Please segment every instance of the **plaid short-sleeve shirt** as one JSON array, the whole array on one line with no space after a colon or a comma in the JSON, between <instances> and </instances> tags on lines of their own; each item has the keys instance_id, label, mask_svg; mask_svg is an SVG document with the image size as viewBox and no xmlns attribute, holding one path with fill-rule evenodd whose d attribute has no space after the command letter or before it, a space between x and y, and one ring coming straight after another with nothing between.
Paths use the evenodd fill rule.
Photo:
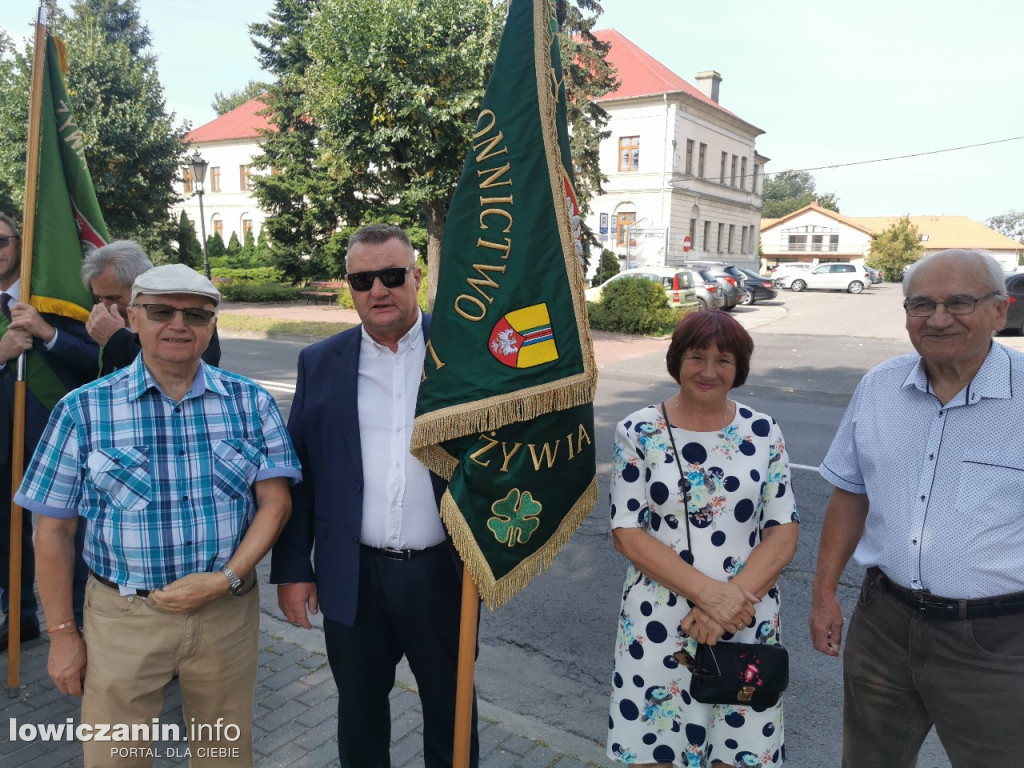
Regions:
<instances>
[{"instance_id":1,"label":"plaid short-sleeve shirt","mask_svg":"<svg viewBox=\"0 0 1024 768\"><path fill-rule=\"evenodd\" d=\"M277 404L266 391L248 379L201 363L193 385L180 403L163 394L139 357L132 365L68 394L55 408L14 500L24 507L45 516L64 518L80 515L88 523L84 556L89 567L103 578L131 588L156 589L192 572L209 572L221 568L234 553L257 509L252 484L266 478L287 477L296 483L302 475Z\"/></svg>"}]
</instances>

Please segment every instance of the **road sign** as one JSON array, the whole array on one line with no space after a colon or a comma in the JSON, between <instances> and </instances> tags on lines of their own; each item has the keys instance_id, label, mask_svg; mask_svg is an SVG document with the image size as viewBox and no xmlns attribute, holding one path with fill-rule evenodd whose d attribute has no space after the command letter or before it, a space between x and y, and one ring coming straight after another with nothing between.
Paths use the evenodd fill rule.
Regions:
<instances>
[{"instance_id":1,"label":"road sign","mask_svg":"<svg viewBox=\"0 0 1024 768\"><path fill-rule=\"evenodd\" d=\"M684 252L688 252L692 249L692 244L690 236L686 235L683 239L683 248Z\"/></svg>"}]
</instances>

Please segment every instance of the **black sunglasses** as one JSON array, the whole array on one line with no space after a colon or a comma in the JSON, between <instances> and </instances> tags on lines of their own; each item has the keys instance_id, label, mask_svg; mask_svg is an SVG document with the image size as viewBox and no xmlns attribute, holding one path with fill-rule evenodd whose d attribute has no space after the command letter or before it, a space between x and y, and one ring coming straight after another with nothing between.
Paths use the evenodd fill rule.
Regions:
<instances>
[{"instance_id":1,"label":"black sunglasses","mask_svg":"<svg viewBox=\"0 0 1024 768\"><path fill-rule=\"evenodd\" d=\"M0 236L0 248L4 248L14 239L20 237L16 235L12 235L10 236Z\"/></svg>"},{"instance_id":2,"label":"black sunglasses","mask_svg":"<svg viewBox=\"0 0 1024 768\"><path fill-rule=\"evenodd\" d=\"M198 327L205 327L215 315L215 311L198 308L185 308L181 309L165 304L151 303L141 304L137 303L130 306L135 307L140 307L144 309L148 320L159 323L170 322L177 312L181 312L185 321L189 326Z\"/></svg>"},{"instance_id":3,"label":"black sunglasses","mask_svg":"<svg viewBox=\"0 0 1024 768\"><path fill-rule=\"evenodd\" d=\"M416 268L415 264L407 267L394 267L373 271L351 273L346 276L351 290L362 292L369 291L372 287L375 279L380 278L381 282L385 288L392 289L404 285L407 274Z\"/></svg>"}]
</instances>

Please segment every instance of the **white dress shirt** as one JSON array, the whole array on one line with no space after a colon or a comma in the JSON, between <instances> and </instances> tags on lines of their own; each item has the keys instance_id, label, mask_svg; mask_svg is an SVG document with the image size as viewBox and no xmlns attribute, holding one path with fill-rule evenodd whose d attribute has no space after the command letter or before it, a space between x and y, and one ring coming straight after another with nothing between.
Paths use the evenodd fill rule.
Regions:
<instances>
[{"instance_id":1,"label":"white dress shirt","mask_svg":"<svg viewBox=\"0 0 1024 768\"><path fill-rule=\"evenodd\" d=\"M853 555L861 566L879 566L892 581L911 589L926 589L942 598L973 599L1024 591L1024 354L995 342L972 382L945 405L931 392L921 357L914 353L889 360L869 372L859 384L819 472L834 486L869 497L869 509L863 535Z\"/></svg>"},{"instance_id":2,"label":"white dress shirt","mask_svg":"<svg viewBox=\"0 0 1024 768\"><path fill-rule=\"evenodd\" d=\"M422 375L425 352L421 315L410 331L399 341L397 353L377 343L363 329L358 370L358 411L364 484L361 542L372 547L398 549L423 549L444 542L445 536L428 470L409 452L418 388Z\"/></svg>"}]
</instances>

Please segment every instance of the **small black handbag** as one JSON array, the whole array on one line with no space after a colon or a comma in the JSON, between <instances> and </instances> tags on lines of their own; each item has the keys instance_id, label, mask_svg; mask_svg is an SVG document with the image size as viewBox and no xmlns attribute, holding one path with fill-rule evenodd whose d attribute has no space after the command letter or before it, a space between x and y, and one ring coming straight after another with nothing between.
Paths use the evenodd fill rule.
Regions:
<instances>
[{"instance_id":1,"label":"small black handbag","mask_svg":"<svg viewBox=\"0 0 1024 768\"><path fill-rule=\"evenodd\" d=\"M678 662L687 666L691 673L689 693L698 702L710 704L744 704L767 707L775 705L789 684L789 652L780 644L763 644L720 642L713 646L698 644L694 657L682 650L673 654ZM679 455L667 416L667 410L663 402L662 410L679 473L684 505L683 516L686 521L687 545L690 549L689 502L688 484L684 477Z\"/></svg>"},{"instance_id":2,"label":"small black handbag","mask_svg":"<svg viewBox=\"0 0 1024 768\"><path fill-rule=\"evenodd\" d=\"M775 705L789 683L789 659L787 650L780 645L721 642L713 646L699 644L693 657L681 650L674 655L676 659L687 666L691 673L690 694L698 702L710 704L744 704L767 707Z\"/></svg>"}]
</instances>

